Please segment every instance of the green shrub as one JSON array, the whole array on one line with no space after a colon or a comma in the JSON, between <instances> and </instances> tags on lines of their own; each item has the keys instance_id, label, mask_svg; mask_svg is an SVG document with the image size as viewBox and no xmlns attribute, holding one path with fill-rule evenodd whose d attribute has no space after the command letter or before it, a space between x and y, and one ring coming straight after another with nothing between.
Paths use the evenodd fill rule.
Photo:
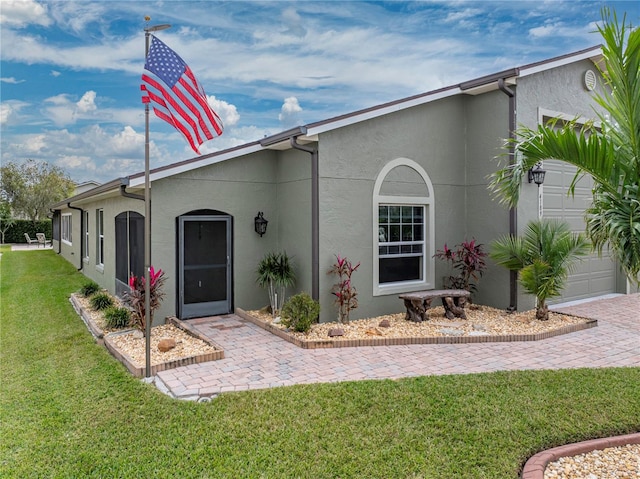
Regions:
<instances>
[{"instance_id":1,"label":"green shrub","mask_svg":"<svg viewBox=\"0 0 640 479\"><path fill-rule=\"evenodd\" d=\"M85 297L89 297L96 293L100 290L100 286L94 281L89 281L82 286L80 290L81 294Z\"/></svg>"},{"instance_id":2,"label":"green shrub","mask_svg":"<svg viewBox=\"0 0 640 479\"><path fill-rule=\"evenodd\" d=\"M284 305L281 312L282 318L282 324L287 327L299 332L306 332L310 330L312 325L317 319L320 311L320 307L319 303L311 298L309 294L305 293L300 293L291 297Z\"/></svg>"},{"instance_id":3,"label":"green shrub","mask_svg":"<svg viewBox=\"0 0 640 479\"><path fill-rule=\"evenodd\" d=\"M108 293L100 292L93 295L90 300L91 307L95 310L104 310L114 305L114 301Z\"/></svg>"},{"instance_id":4,"label":"green shrub","mask_svg":"<svg viewBox=\"0 0 640 479\"><path fill-rule=\"evenodd\" d=\"M117 307L113 306L107 308L104 312L104 316L105 322L107 327L113 329L124 328L130 325L131 316L131 312L127 308L123 307Z\"/></svg>"}]
</instances>

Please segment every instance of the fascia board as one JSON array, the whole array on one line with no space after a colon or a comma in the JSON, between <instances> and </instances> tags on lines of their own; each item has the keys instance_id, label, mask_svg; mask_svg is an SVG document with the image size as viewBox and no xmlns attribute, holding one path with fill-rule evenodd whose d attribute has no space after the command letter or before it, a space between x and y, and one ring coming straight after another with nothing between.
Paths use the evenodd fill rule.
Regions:
<instances>
[{"instance_id":1,"label":"fascia board","mask_svg":"<svg viewBox=\"0 0 640 479\"><path fill-rule=\"evenodd\" d=\"M593 60L602 55L602 48L586 51L580 54L565 57L552 61L548 61L542 62L528 66L521 67L519 77L523 77L571 64L580 61L587 59Z\"/></svg>"}]
</instances>

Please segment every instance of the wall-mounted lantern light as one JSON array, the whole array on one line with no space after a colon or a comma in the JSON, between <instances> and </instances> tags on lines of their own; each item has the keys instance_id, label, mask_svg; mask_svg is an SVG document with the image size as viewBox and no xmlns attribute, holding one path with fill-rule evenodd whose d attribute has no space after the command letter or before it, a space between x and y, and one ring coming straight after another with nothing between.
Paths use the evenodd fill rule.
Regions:
<instances>
[{"instance_id":1,"label":"wall-mounted lantern light","mask_svg":"<svg viewBox=\"0 0 640 479\"><path fill-rule=\"evenodd\" d=\"M265 233L266 233L268 221L263 217L263 212L258 212L257 216L254 218L254 222L255 232L260 235L261 238Z\"/></svg>"},{"instance_id":2,"label":"wall-mounted lantern light","mask_svg":"<svg viewBox=\"0 0 640 479\"><path fill-rule=\"evenodd\" d=\"M534 182L538 187L543 184L546 172L541 166L540 163L537 163L534 168L530 169L528 172L528 183Z\"/></svg>"}]
</instances>

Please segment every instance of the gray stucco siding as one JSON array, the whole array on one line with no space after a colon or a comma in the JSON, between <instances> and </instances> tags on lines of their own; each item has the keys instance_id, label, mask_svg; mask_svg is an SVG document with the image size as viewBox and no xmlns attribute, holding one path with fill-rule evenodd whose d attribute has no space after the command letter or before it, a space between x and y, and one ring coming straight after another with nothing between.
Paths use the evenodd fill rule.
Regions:
<instances>
[{"instance_id":1,"label":"gray stucco siding","mask_svg":"<svg viewBox=\"0 0 640 479\"><path fill-rule=\"evenodd\" d=\"M218 210L233 217L233 281L234 305L248 309L260 307L266 303L261 301L262 291L255 282L255 272L258 263L265 252L278 249L278 216L269 214L277 210L276 160L272 152L265 152L210 166L153 182L152 190L152 262L156 268L162 268L167 273L166 296L156 316L156 323L167 316L176 314L177 270L177 218L191 211L203 209ZM261 237L254 232L254 217L258 211L263 211L269 222L267 234Z\"/></svg>"},{"instance_id":2,"label":"gray stucco siding","mask_svg":"<svg viewBox=\"0 0 640 479\"><path fill-rule=\"evenodd\" d=\"M99 201L72 205L89 212L89 253L88 258L81 258L81 245L84 239L82 230L80 211L65 208L61 214L72 213L72 246L61 241L60 248L60 254L72 264L78 268L82 267L81 272L88 278L96 282L111 293L115 295L115 261L116 257L115 242L115 218L118 214L128 211L133 211L144 215L144 202L120 196L114 196ZM104 266L97 266L97 209L103 209L104 233ZM53 249L57 251L57 241Z\"/></svg>"},{"instance_id":3,"label":"gray stucco siding","mask_svg":"<svg viewBox=\"0 0 640 479\"><path fill-rule=\"evenodd\" d=\"M320 139L320 281L321 321L335 320L337 310L330 291L337 278L325 274L335 259L335 254L346 256L354 263L360 262L361 266L351 279L358 291L359 307L351 313L353 319L403 311L403 306L396 294L374 296L372 287L373 269L373 196L374 184L383 167L396 158L406 158L416 162L425 170L433 183L435 199L435 248L454 237L464 237L465 197L465 147L463 143L465 123L462 99L454 98L414 108L323 134ZM409 195L415 195L420 188L414 172L413 177L397 178L397 184L403 181ZM442 265L436 264L436 282L442 274Z\"/></svg>"}]
</instances>

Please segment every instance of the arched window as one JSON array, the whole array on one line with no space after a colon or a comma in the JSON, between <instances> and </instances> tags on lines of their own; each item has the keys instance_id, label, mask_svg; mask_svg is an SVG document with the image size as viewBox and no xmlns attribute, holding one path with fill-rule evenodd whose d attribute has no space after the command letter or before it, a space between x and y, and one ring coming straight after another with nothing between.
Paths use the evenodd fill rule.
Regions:
<instances>
[{"instance_id":1,"label":"arched window","mask_svg":"<svg viewBox=\"0 0 640 479\"><path fill-rule=\"evenodd\" d=\"M414 161L406 158L399 158L389 162L380 172L375 183L373 195L373 292L374 296L434 288L434 199L433 188L430 178L421 166Z\"/></svg>"}]
</instances>

